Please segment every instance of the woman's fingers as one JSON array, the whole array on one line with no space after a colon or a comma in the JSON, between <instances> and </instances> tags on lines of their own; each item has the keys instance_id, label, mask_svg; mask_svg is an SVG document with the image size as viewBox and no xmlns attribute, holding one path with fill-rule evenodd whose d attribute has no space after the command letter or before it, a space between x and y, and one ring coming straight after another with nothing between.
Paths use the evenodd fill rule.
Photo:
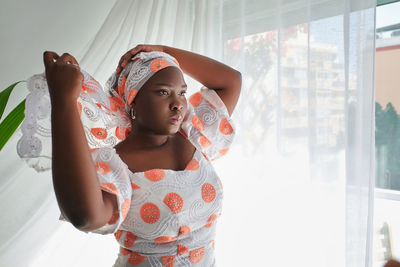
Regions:
<instances>
[{"instance_id":1,"label":"woman's fingers","mask_svg":"<svg viewBox=\"0 0 400 267\"><path fill-rule=\"evenodd\" d=\"M46 69L54 63L59 57L57 53L50 51L45 51L43 55L44 64Z\"/></svg>"},{"instance_id":2,"label":"woman's fingers","mask_svg":"<svg viewBox=\"0 0 400 267\"><path fill-rule=\"evenodd\" d=\"M46 68L50 66L55 63L65 63L73 65L79 67L79 65L76 59L71 55L67 53L64 53L60 58L57 53L50 51L45 51L43 55L44 64Z\"/></svg>"},{"instance_id":3,"label":"woman's fingers","mask_svg":"<svg viewBox=\"0 0 400 267\"><path fill-rule=\"evenodd\" d=\"M163 51L163 47L158 45L146 45L140 44L135 47L131 49L122 56L119 62L117 69L116 68L116 73L119 74L123 67L127 66L126 65L132 57L134 57L137 53L142 52L161 51Z\"/></svg>"},{"instance_id":4,"label":"woman's fingers","mask_svg":"<svg viewBox=\"0 0 400 267\"><path fill-rule=\"evenodd\" d=\"M57 62L61 62L74 65L75 66L79 67L79 65L76 59L71 55L67 53L64 53L58 60Z\"/></svg>"},{"instance_id":5,"label":"woman's fingers","mask_svg":"<svg viewBox=\"0 0 400 267\"><path fill-rule=\"evenodd\" d=\"M141 51L146 52L151 51L148 48L148 46L140 44L141 45L138 45L134 48L129 51L130 54L133 55L134 55Z\"/></svg>"},{"instance_id":6,"label":"woman's fingers","mask_svg":"<svg viewBox=\"0 0 400 267\"><path fill-rule=\"evenodd\" d=\"M129 53L125 53L121 58L119 64L120 66L125 67L125 66L129 60L134 56Z\"/></svg>"},{"instance_id":7,"label":"woman's fingers","mask_svg":"<svg viewBox=\"0 0 400 267\"><path fill-rule=\"evenodd\" d=\"M137 53L142 52L146 52L151 51L144 45L137 45L136 47L130 50L123 55L120 60L118 66L116 70L116 73L119 74L123 67L127 66L126 65L132 57L134 57Z\"/></svg>"}]
</instances>

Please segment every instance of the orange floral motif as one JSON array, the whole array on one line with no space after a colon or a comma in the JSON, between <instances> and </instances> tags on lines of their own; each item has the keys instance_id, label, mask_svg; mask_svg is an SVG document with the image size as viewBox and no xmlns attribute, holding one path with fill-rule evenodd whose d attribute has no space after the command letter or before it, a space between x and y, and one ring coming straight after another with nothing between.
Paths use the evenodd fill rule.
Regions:
<instances>
[{"instance_id":1,"label":"orange floral motif","mask_svg":"<svg viewBox=\"0 0 400 267\"><path fill-rule=\"evenodd\" d=\"M189 256L191 262L196 263L200 262L202 259L205 253L205 249L204 247L200 247L200 248L193 250L190 251Z\"/></svg>"},{"instance_id":2,"label":"orange floral motif","mask_svg":"<svg viewBox=\"0 0 400 267\"><path fill-rule=\"evenodd\" d=\"M92 127L91 132L96 138L100 139L104 140L103 139L107 138L107 133L106 129L102 128L93 128Z\"/></svg>"},{"instance_id":3,"label":"orange floral motif","mask_svg":"<svg viewBox=\"0 0 400 267\"><path fill-rule=\"evenodd\" d=\"M152 169L154 170L145 171L144 174L146 178L152 181L156 182L162 180L165 176L165 171L161 169Z\"/></svg>"},{"instance_id":4,"label":"orange floral motif","mask_svg":"<svg viewBox=\"0 0 400 267\"><path fill-rule=\"evenodd\" d=\"M100 109L104 109L106 111L113 111L111 109L101 104L97 103L96 104ZM105 112L108 114L111 114L107 112Z\"/></svg>"},{"instance_id":5,"label":"orange floral motif","mask_svg":"<svg viewBox=\"0 0 400 267\"><path fill-rule=\"evenodd\" d=\"M128 262L133 265L138 265L142 263L146 258L147 257L143 256L136 252L131 252L129 257Z\"/></svg>"},{"instance_id":6,"label":"orange floral motif","mask_svg":"<svg viewBox=\"0 0 400 267\"><path fill-rule=\"evenodd\" d=\"M135 89L131 89L129 92L128 97L128 104L130 105L132 103L138 92L139 91Z\"/></svg>"},{"instance_id":7,"label":"orange floral motif","mask_svg":"<svg viewBox=\"0 0 400 267\"><path fill-rule=\"evenodd\" d=\"M112 111L117 111L117 108L120 107L124 107L125 105L125 103L117 96L111 97L111 96L109 97L110 107Z\"/></svg>"},{"instance_id":8,"label":"orange floral motif","mask_svg":"<svg viewBox=\"0 0 400 267\"><path fill-rule=\"evenodd\" d=\"M205 128L203 122L195 115L194 117L193 115L192 122L193 126L199 130L199 131L203 131Z\"/></svg>"},{"instance_id":9,"label":"orange floral motif","mask_svg":"<svg viewBox=\"0 0 400 267\"><path fill-rule=\"evenodd\" d=\"M100 87L100 86L99 82L95 80L95 79L91 77L86 83L86 87L88 88L88 92L96 92Z\"/></svg>"},{"instance_id":10,"label":"orange floral motif","mask_svg":"<svg viewBox=\"0 0 400 267\"><path fill-rule=\"evenodd\" d=\"M172 242L176 240L176 238L171 236L159 236L161 237L158 237L155 239L155 243L165 243Z\"/></svg>"},{"instance_id":11,"label":"orange floral motif","mask_svg":"<svg viewBox=\"0 0 400 267\"><path fill-rule=\"evenodd\" d=\"M116 186L112 183L101 183L100 187L104 190L115 195L118 195L118 190ZM107 166L109 169L108 165ZM97 163L99 163L98 161Z\"/></svg>"},{"instance_id":12,"label":"orange floral motif","mask_svg":"<svg viewBox=\"0 0 400 267\"><path fill-rule=\"evenodd\" d=\"M78 100L77 102L77 109L78 107L79 116L81 116L82 110L82 105Z\"/></svg>"},{"instance_id":13,"label":"orange floral motif","mask_svg":"<svg viewBox=\"0 0 400 267\"><path fill-rule=\"evenodd\" d=\"M115 232L114 235L117 241L119 242L120 239L123 232L121 231L123 230L119 230Z\"/></svg>"},{"instance_id":14,"label":"orange floral motif","mask_svg":"<svg viewBox=\"0 0 400 267\"><path fill-rule=\"evenodd\" d=\"M132 189L139 189L140 187L140 186L136 184L131 182L131 185Z\"/></svg>"},{"instance_id":15,"label":"orange floral motif","mask_svg":"<svg viewBox=\"0 0 400 267\"><path fill-rule=\"evenodd\" d=\"M156 72L160 70L169 66L170 66L170 64L167 60L160 58L156 58L158 59L153 60L151 64L150 65L150 69L154 72Z\"/></svg>"},{"instance_id":16,"label":"orange floral motif","mask_svg":"<svg viewBox=\"0 0 400 267\"><path fill-rule=\"evenodd\" d=\"M179 232L178 236L182 236L187 234L191 232L189 231L191 231L189 226L181 226L179 230Z\"/></svg>"},{"instance_id":17,"label":"orange floral motif","mask_svg":"<svg viewBox=\"0 0 400 267\"><path fill-rule=\"evenodd\" d=\"M110 168L108 164L104 162L100 161L98 162L96 162L95 165L96 171L100 174L104 175L110 172L111 169Z\"/></svg>"},{"instance_id":18,"label":"orange floral motif","mask_svg":"<svg viewBox=\"0 0 400 267\"><path fill-rule=\"evenodd\" d=\"M126 232L124 243L124 246L127 247L131 247L134 243L135 242L137 237L133 233L129 232Z\"/></svg>"},{"instance_id":19,"label":"orange floral motif","mask_svg":"<svg viewBox=\"0 0 400 267\"><path fill-rule=\"evenodd\" d=\"M89 86L86 86L82 84L82 90L88 92L88 93L92 93L96 92L96 89L91 86L87 85Z\"/></svg>"},{"instance_id":20,"label":"orange floral motif","mask_svg":"<svg viewBox=\"0 0 400 267\"><path fill-rule=\"evenodd\" d=\"M202 197L205 202L211 202L215 199L216 195L216 191L214 187L210 184L208 183L204 183L202 187Z\"/></svg>"},{"instance_id":21,"label":"orange floral motif","mask_svg":"<svg viewBox=\"0 0 400 267\"><path fill-rule=\"evenodd\" d=\"M228 135L233 133L233 129L231 125L228 121L227 118L223 118L225 119L221 120L219 127L221 133L225 135Z\"/></svg>"},{"instance_id":22,"label":"orange floral motif","mask_svg":"<svg viewBox=\"0 0 400 267\"><path fill-rule=\"evenodd\" d=\"M125 91L126 82L127 78L124 76L123 75L120 87L118 88L118 92L121 97L122 97Z\"/></svg>"},{"instance_id":23,"label":"orange floral motif","mask_svg":"<svg viewBox=\"0 0 400 267\"><path fill-rule=\"evenodd\" d=\"M150 224L154 224L155 223L159 220L160 216L160 211L157 205L148 202L143 205L140 210L140 214L143 221Z\"/></svg>"},{"instance_id":24,"label":"orange floral motif","mask_svg":"<svg viewBox=\"0 0 400 267\"><path fill-rule=\"evenodd\" d=\"M197 170L199 167L199 163L196 159L192 159L187 165L185 169L188 170Z\"/></svg>"},{"instance_id":25,"label":"orange floral motif","mask_svg":"<svg viewBox=\"0 0 400 267\"><path fill-rule=\"evenodd\" d=\"M164 199L163 201L171 210L174 214L175 214L179 213L182 209L183 205L183 201L182 197L179 194L172 192L168 194L167 194Z\"/></svg>"},{"instance_id":26,"label":"orange floral motif","mask_svg":"<svg viewBox=\"0 0 400 267\"><path fill-rule=\"evenodd\" d=\"M188 253L189 251L187 247L183 245L178 245L177 250L177 254L180 255Z\"/></svg>"},{"instance_id":27,"label":"orange floral motif","mask_svg":"<svg viewBox=\"0 0 400 267\"><path fill-rule=\"evenodd\" d=\"M122 247L120 247L122 255L129 255L129 254L133 252L129 250Z\"/></svg>"},{"instance_id":28,"label":"orange floral motif","mask_svg":"<svg viewBox=\"0 0 400 267\"><path fill-rule=\"evenodd\" d=\"M124 132L120 132L120 128L121 127L117 126L115 132L116 137L120 140L124 140L125 139Z\"/></svg>"},{"instance_id":29,"label":"orange floral motif","mask_svg":"<svg viewBox=\"0 0 400 267\"><path fill-rule=\"evenodd\" d=\"M118 126L117 125L115 132L117 138L121 140L123 140L129 135L130 131L130 129L128 128L121 128Z\"/></svg>"},{"instance_id":30,"label":"orange floral motif","mask_svg":"<svg viewBox=\"0 0 400 267\"><path fill-rule=\"evenodd\" d=\"M200 144L202 147L203 148L207 148L211 145L211 141L210 141L203 135L201 135L199 140Z\"/></svg>"},{"instance_id":31,"label":"orange floral motif","mask_svg":"<svg viewBox=\"0 0 400 267\"><path fill-rule=\"evenodd\" d=\"M224 156L229 150L229 147L219 150L220 156Z\"/></svg>"},{"instance_id":32,"label":"orange floral motif","mask_svg":"<svg viewBox=\"0 0 400 267\"><path fill-rule=\"evenodd\" d=\"M170 267L174 267L175 256L173 255L169 255L171 256L162 256L162 262L165 266Z\"/></svg>"},{"instance_id":33,"label":"orange floral motif","mask_svg":"<svg viewBox=\"0 0 400 267\"><path fill-rule=\"evenodd\" d=\"M115 102L110 99L109 106L110 106L110 110L114 112L118 111L117 110L117 107L115 103Z\"/></svg>"},{"instance_id":34,"label":"orange floral motif","mask_svg":"<svg viewBox=\"0 0 400 267\"><path fill-rule=\"evenodd\" d=\"M115 224L118 220L119 218L119 213L117 212L118 213L114 213L111 218L108 222L109 225Z\"/></svg>"},{"instance_id":35,"label":"orange floral motif","mask_svg":"<svg viewBox=\"0 0 400 267\"><path fill-rule=\"evenodd\" d=\"M125 219L129 210L131 202L131 200L129 199L125 199L122 205L121 206L121 210L122 218Z\"/></svg>"},{"instance_id":36,"label":"orange floral motif","mask_svg":"<svg viewBox=\"0 0 400 267\"><path fill-rule=\"evenodd\" d=\"M208 222L205 226L207 227L211 227L213 223L217 218L217 215L215 214L213 214L209 217Z\"/></svg>"},{"instance_id":37,"label":"orange floral motif","mask_svg":"<svg viewBox=\"0 0 400 267\"><path fill-rule=\"evenodd\" d=\"M199 92L196 93L190 96L189 101L192 105L192 106L196 107L199 106L202 101L202 97L203 98L201 93Z\"/></svg>"},{"instance_id":38,"label":"orange floral motif","mask_svg":"<svg viewBox=\"0 0 400 267\"><path fill-rule=\"evenodd\" d=\"M110 101L112 100L116 105L116 106L120 107L124 107L125 105L125 103L117 96L113 96L115 97L111 97L110 100Z\"/></svg>"}]
</instances>

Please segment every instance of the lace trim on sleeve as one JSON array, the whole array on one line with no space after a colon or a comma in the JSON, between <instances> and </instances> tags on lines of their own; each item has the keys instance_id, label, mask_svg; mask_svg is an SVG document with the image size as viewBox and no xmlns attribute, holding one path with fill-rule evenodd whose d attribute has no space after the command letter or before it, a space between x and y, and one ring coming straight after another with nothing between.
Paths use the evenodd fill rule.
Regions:
<instances>
[{"instance_id":1,"label":"lace trim on sleeve","mask_svg":"<svg viewBox=\"0 0 400 267\"><path fill-rule=\"evenodd\" d=\"M126 112L124 103L119 95L105 92L99 83L85 71L81 70L84 76L84 81L82 87L82 91L77 101L77 108L80 114L87 140L90 148L113 147L127 136L130 130L130 121L129 116ZM17 152L20 157L26 161L28 165L39 172L51 169L51 105L45 73L34 75L28 79L27 86L29 93L26 99L25 110L25 118L21 125L20 129L22 136L17 144Z\"/></svg>"}]
</instances>

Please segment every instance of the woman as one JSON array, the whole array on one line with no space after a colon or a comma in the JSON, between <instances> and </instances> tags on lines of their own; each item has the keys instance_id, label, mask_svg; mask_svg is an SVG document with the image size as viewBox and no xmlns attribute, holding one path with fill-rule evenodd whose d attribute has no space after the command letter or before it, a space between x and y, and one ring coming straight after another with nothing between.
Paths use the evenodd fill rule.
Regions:
<instances>
[{"instance_id":1,"label":"woman","mask_svg":"<svg viewBox=\"0 0 400 267\"><path fill-rule=\"evenodd\" d=\"M233 126L230 117L237 103L241 86L241 76L239 72L219 62L197 54L171 47L155 45L139 45L126 53L121 59L116 71L108 81L110 95L110 107L96 103L105 114L131 114L131 128L123 131L120 125L114 132L121 141L116 146L90 150L87 145L92 137L81 121L81 109L75 107L83 91L90 92L87 80L81 72L77 60L72 56L64 53L60 58L55 52L44 52L44 62L52 109L51 114L52 136L52 162L53 182L57 200L65 220L69 221L77 228L86 232L113 233L121 247L115 266L215 266L214 252L215 220L220 216L222 204L222 185L210 162L227 152L234 136ZM206 86L186 101L186 86L182 71ZM91 132L95 139L104 139L107 133L104 129L92 128Z\"/></svg>"}]
</instances>

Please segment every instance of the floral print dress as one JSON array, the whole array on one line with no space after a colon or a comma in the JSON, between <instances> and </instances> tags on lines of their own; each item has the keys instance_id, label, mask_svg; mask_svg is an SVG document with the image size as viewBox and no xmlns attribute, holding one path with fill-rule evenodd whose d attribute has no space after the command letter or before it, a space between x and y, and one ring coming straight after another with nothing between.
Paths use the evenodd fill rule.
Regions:
<instances>
[{"instance_id":1,"label":"floral print dress","mask_svg":"<svg viewBox=\"0 0 400 267\"><path fill-rule=\"evenodd\" d=\"M223 197L223 188L220 180L210 162L226 154L234 138L234 130L232 121L224 104L215 91L204 87L199 91L190 97L188 103L188 114L182 124L180 133L186 137L196 148L194 155L184 170L156 169L132 173L112 147L96 148L92 150L92 157L96 167L101 189L117 196L119 212L114 214L108 223L102 227L91 232L102 234L108 234L113 233L120 246L120 250L114 266L118 267L139 266L204 266L208 267L215 266L215 246L216 222L221 214ZM61 220L66 220L63 216L59 216Z\"/></svg>"}]
</instances>

